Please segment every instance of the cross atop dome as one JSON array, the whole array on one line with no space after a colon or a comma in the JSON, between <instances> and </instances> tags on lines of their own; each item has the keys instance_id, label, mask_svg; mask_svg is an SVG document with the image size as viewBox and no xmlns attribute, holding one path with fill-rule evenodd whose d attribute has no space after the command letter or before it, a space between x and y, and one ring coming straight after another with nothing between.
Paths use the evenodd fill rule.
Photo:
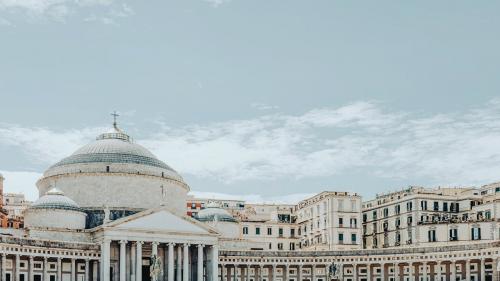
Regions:
<instances>
[{"instance_id":1,"label":"cross atop dome","mask_svg":"<svg viewBox=\"0 0 500 281\"><path fill-rule=\"evenodd\" d=\"M111 112L111 116L113 116L113 126L115 129L119 129L117 127L117 117L121 116L115 111L114 110L112 114Z\"/></svg>"}]
</instances>

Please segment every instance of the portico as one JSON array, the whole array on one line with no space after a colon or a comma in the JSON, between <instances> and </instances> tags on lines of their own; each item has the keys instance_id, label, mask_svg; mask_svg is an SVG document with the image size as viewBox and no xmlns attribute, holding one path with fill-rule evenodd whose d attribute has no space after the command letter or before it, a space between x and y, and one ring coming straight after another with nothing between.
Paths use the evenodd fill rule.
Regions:
<instances>
[{"instance_id":1,"label":"portico","mask_svg":"<svg viewBox=\"0 0 500 281\"><path fill-rule=\"evenodd\" d=\"M206 225L186 217L180 217L169 212L168 208L162 207L157 209L149 210L105 224L96 230L96 238L101 242L101 281L151 281L150 269L157 270L154 274L159 280L172 281L216 280L218 256L217 241L217 233ZM152 263L156 258L159 262L155 267Z\"/></svg>"}]
</instances>

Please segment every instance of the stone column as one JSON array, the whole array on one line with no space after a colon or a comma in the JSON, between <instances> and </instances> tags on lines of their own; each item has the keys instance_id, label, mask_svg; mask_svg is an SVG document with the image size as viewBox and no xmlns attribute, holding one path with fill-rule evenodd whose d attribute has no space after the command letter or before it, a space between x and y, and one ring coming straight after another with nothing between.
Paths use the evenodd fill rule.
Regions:
<instances>
[{"instance_id":1,"label":"stone column","mask_svg":"<svg viewBox=\"0 0 500 281\"><path fill-rule=\"evenodd\" d=\"M415 275L415 270L413 262L409 262L409 268L410 276L410 280L416 280Z\"/></svg>"},{"instance_id":2,"label":"stone column","mask_svg":"<svg viewBox=\"0 0 500 281\"><path fill-rule=\"evenodd\" d=\"M1 280L6 280L6 255L5 253L1 253L1 278L2 276Z\"/></svg>"},{"instance_id":3,"label":"stone column","mask_svg":"<svg viewBox=\"0 0 500 281\"><path fill-rule=\"evenodd\" d=\"M183 281L189 281L189 244L184 244L183 247Z\"/></svg>"},{"instance_id":4,"label":"stone column","mask_svg":"<svg viewBox=\"0 0 500 281\"><path fill-rule=\"evenodd\" d=\"M15 256L15 274L14 279L15 281L19 281L20 279L20 269L19 271L20 263L20 256L21 255L17 254Z\"/></svg>"},{"instance_id":5,"label":"stone column","mask_svg":"<svg viewBox=\"0 0 500 281\"><path fill-rule=\"evenodd\" d=\"M28 279L29 281L33 281L33 264L34 258L33 256L29 256L29 265L28 263L29 268Z\"/></svg>"},{"instance_id":6,"label":"stone column","mask_svg":"<svg viewBox=\"0 0 500 281\"><path fill-rule=\"evenodd\" d=\"M435 266L434 268L436 279L434 280L441 281L442 272L441 271L441 261L437 261Z\"/></svg>"},{"instance_id":7,"label":"stone column","mask_svg":"<svg viewBox=\"0 0 500 281\"><path fill-rule=\"evenodd\" d=\"M48 271L48 257L44 257L43 266L43 281L47 281L49 280Z\"/></svg>"},{"instance_id":8,"label":"stone column","mask_svg":"<svg viewBox=\"0 0 500 281\"><path fill-rule=\"evenodd\" d=\"M144 242L142 241L137 241L136 244L136 281L142 281L142 246ZM107 280L106 280L104 281L109 281Z\"/></svg>"},{"instance_id":9,"label":"stone column","mask_svg":"<svg viewBox=\"0 0 500 281\"><path fill-rule=\"evenodd\" d=\"M246 276L245 281L249 281L250 279L250 266L248 263L246 266Z\"/></svg>"},{"instance_id":10,"label":"stone column","mask_svg":"<svg viewBox=\"0 0 500 281\"><path fill-rule=\"evenodd\" d=\"M75 262L76 262L74 258L72 258L71 261L71 281L76 281L76 266Z\"/></svg>"},{"instance_id":11,"label":"stone column","mask_svg":"<svg viewBox=\"0 0 500 281\"><path fill-rule=\"evenodd\" d=\"M120 243L120 249L119 256L120 254L119 261L119 267L120 281L126 281L126 250L127 242L126 240L122 240L118 243Z\"/></svg>"},{"instance_id":12,"label":"stone column","mask_svg":"<svg viewBox=\"0 0 500 281\"><path fill-rule=\"evenodd\" d=\"M130 252L130 281L136 281L136 260L137 254L136 247L136 243L131 243Z\"/></svg>"},{"instance_id":13,"label":"stone column","mask_svg":"<svg viewBox=\"0 0 500 281\"><path fill-rule=\"evenodd\" d=\"M263 265L261 264L259 265L258 274L258 281L262 281L263 279Z\"/></svg>"},{"instance_id":14,"label":"stone column","mask_svg":"<svg viewBox=\"0 0 500 281\"><path fill-rule=\"evenodd\" d=\"M203 269L203 253L204 253L203 249L204 245L200 244L196 246L198 250L197 255L197 281L203 281L204 274Z\"/></svg>"},{"instance_id":15,"label":"stone column","mask_svg":"<svg viewBox=\"0 0 500 281\"><path fill-rule=\"evenodd\" d=\"M316 273L316 265L313 264L311 270L311 281L315 281L316 279L315 275ZM369 278L368 281L370 281Z\"/></svg>"},{"instance_id":16,"label":"stone column","mask_svg":"<svg viewBox=\"0 0 500 281\"><path fill-rule=\"evenodd\" d=\"M289 265L287 264L285 264L283 276L283 281L287 281L290 279L288 278L289 272Z\"/></svg>"},{"instance_id":17,"label":"stone column","mask_svg":"<svg viewBox=\"0 0 500 281\"><path fill-rule=\"evenodd\" d=\"M381 280L384 281L385 281L385 264L383 263L380 264L381 270Z\"/></svg>"},{"instance_id":18,"label":"stone column","mask_svg":"<svg viewBox=\"0 0 500 281\"><path fill-rule=\"evenodd\" d=\"M175 272L174 263L174 245L173 243L169 243L168 246L168 281L174 281L174 270Z\"/></svg>"},{"instance_id":19,"label":"stone column","mask_svg":"<svg viewBox=\"0 0 500 281\"><path fill-rule=\"evenodd\" d=\"M399 281L399 265L398 263L394 263L393 273L394 275L394 279L395 281Z\"/></svg>"},{"instance_id":20,"label":"stone column","mask_svg":"<svg viewBox=\"0 0 500 281\"><path fill-rule=\"evenodd\" d=\"M182 281L182 247L183 246L179 245L177 247L177 259L176 266L177 270L176 275L176 281Z\"/></svg>"},{"instance_id":21,"label":"stone column","mask_svg":"<svg viewBox=\"0 0 500 281\"><path fill-rule=\"evenodd\" d=\"M452 281L455 281L456 279L456 262L454 261L453 260L450 264L450 277Z\"/></svg>"},{"instance_id":22,"label":"stone column","mask_svg":"<svg viewBox=\"0 0 500 281\"><path fill-rule=\"evenodd\" d=\"M485 259L484 257L480 259L480 263L479 272L480 270L479 274L480 274L479 280L483 281L486 280L485 263Z\"/></svg>"},{"instance_id":23,"label":"stone column","mask_svg":"<svg viewBox=\"0 0 500 281\"><path fill-rule=\"evenodd\" d=\"M272 265L272 279L269 280L277 281L276 280L276 275L277 271L276 268L276 264L272 264L271 267Z\"/></svg>"},{"instance_id":24,"label":"stone column","mask_svg":"<svg viewBox=\"0 0 500 281\"><path fill-rule=\"evenodd\" d=\"M218 250L218 246L216 245L212 245L212 266L213 267L212 271L213 277L212 276L212 281L218 280L218 255L219 257Z\"/></svg>"},{"instance_id":25,"label":"stone column","mask_svg":"<svg viewBox=\"0 0 500 281\"><path fill-rule=\"evenodd\" d=\"M467 259L465 262L465 268L466 280L471 280L470 262L470 259Z\"/></svg>"},{"instance_id":26,"label":"stone column","mask_svg":"<svg viewBox=\"0 0 500 281\"><path fill-rule=\"evenodd\" d=\"M302 280L302 265L301 263L298 267L298 279L299 281Z\"/></svg>"},{"instance_id":27,"label":"stone column","mask_svg":"<svg viewBox=\"0 0 500 281\"><path fill-rule=\"evenodd\" d=\"M422 264L422 268L423 268L422 274L424 279L424 281L427 281L427 274L428 276L427 267L427 262L424 261Z\"/></svg>"},{"instance_id":28,"label":"stone column","mask_svg":"<svg viewBox=\"0 0 500 281\"><path fill-rule=\"evenodd\" d=\"M101 272L102 280L105 281L110 281L110 245L111 241L106 239L104 239L101 245L101 268L102 268Z\"/></svg>"},{"instance_id":29,"label":"stone column","mask_svg":"<svg viewBox=\"0 0 500 281\"><path fill-rule=\"evenodd\" d=\"M62 281L62 260L63 259L59 258L57 260L57 279L58 281ZM102 257L102 252L101 254L101 259Z\"/></svg>"},{"instance_id":30,"label":"stone column","mask_svg":"<svg viewBox=\"0 0 500 281\"><path fill-rule=\"evenodd\" d=\"M88 258L86 258L85 261L85 281L90 281L90 263Z\"/></svg>"},{"instance_id":31,"label":"stone column","mask_svg":"<svg viewBox=\"0 0 500 281\"><path fill-rule=\"evenodd\" d=\"M371 281L372 279L372 273L371 264L368 263L367 266L367 281Z\"/></svg>"},{"instance_id":32,"label":"stone column","mask_svg":"<svg viewBox=\"0 0 500 281\"><path fill-rule=\"evenodd\" d=\"M356 281L357 281L357 264L353 263L353 280Z\"/></svg>"}]
</instances>

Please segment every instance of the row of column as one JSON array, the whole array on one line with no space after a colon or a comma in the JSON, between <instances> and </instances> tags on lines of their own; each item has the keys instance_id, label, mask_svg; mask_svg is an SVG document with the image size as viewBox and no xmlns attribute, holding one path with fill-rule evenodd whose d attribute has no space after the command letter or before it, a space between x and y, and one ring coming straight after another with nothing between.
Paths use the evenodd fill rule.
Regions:
<instances>
[{"instance_id":1,"label":"row of column","mask_svg":"<svg viewBox=\"0 0 500 281\"><path fill-rule=\"evenodd\" d=\"M205 275L207 281L216 280L218 255L218 251L217 246L207 246L202 244L192 245L185 243L163 243L165 250L165 256L159 256L158 253L159 242L149 242L151 247L151 258L156 257L161 260L162 268L162 279L166 281L204 281ZM143 249L144 241L133 241L119 240L119 281L142 281ZM101 280L106 281L115 281L110 274L111 260L111 240L104 240L102 244L101 259ZM191 269L190 246L196 246L197 251L196 270L196 276L191 277ZM204 261L204 249L209 249L209 257L210 263ZM127 247L130 243L130 256L127 257ZM130 259L130 267L127 272L127 258ZM206 275L204 273L204 264L207 264Z\"/></svg>"},{"instance_id":2,"label":"row of column","mask_svg":"<svg viewBox=\"0 0 500 281\"><path fill-rule=\"evenodd\" d=\"M401 265L405 266L405 265L409 266L409 277L418 280L418 277L422 277L423 280L440 281L443 275L445 278L449 277L449 280L456 280L457 277L467 280L471 280L471 260L466 260L460 261L456 260L446 261L447 262L438 261L432 262L420 261L401 263L383 263L376 265L381 269L379 274L374 274L372 270L372 265L361 264L361 266L367 269L366 278L367 281L375 280L374 275L378 277L383 281L389 280L389 277L394 277L395 281L403 280L405 275L404 271L401 271ZM481 258L476 263L478 264L477 271L480 275L475 279L479 281L486 280L486 258ZM497 280L498 272L496 269L496 261L492 260L494 265L492 270L493 280ZM358 275L357 264L352 264L354 280L357 280ZM391 266L391 264L394 269L391 275L386 272L386 266ZM463 264L463 268L460 274L457 274L457 264ZM441 265L445 265L446 269L442 271ZM426 268L430 265L430 273ZM420 266L422 266L422 270L420 273ZM414 270L417 266L418 270Z\"/></svg>"},{"instance_id":3,"label":"row of column","mask_svg":"<svg viewBox=\"0 0 500 281\"><path fill-rule=\"evenodd\" d=\"M440 281L444 276L446 280L456 280L458 276L462 280L471 280L471 260L453 260L444 262L440 261L430 262L383 263L371 264L361 263L359 264L353 263L343 266L352 268L352 274L343 275L342 267L338 268L339 272L336 273L336 278L341 278L338 280L344 280L348 278L354 281L362 280L371 281L379 280L386 281L392 280L399 281L406 280L405 276L409 277L409 280L419 280L421 276L423 280ZM289 276L289 269L292 267L297 269L296 280L308 279L314 281L318 278L329 280L329 269L331 264L306 265L298 264L293 265L289 264L282 265L272 264L265 265L261 264L256 265L246 264L221 264L219 280L224 281L249 281L251 280L260 281L264 280L263 268L268 268L269 270L266 280L276 280L277 274L277 267L283 268L283 272L281 280L288 280L293 276ZM477 270L478 275L475 280L480 281L486 280L486 258L477 259ZM500 276L497 267L498 259L492 259L492 280L497 281ZM323 276L316 276L318 267L325 269ZM456 268L459 263L464 265L464 270L458 274ZM310 272L309 276L303 276L303 268L309 268ZM407 275L401 268L409 265L409 272ZM357 267L366 269L366 273L359 274ZM381 268L380 272L374 274L373 269L376 267ZM393 272L389 274L388 269L389 265L394 268ZM251 267L255 269L253 276L249 275ZM446 269L442 271L440 265L446 265ZM426 270L428 265L432 266L430 271ZM237 268L242 269L238 277ZM422 270L416 268L422 266Z\"/></svg>"},{"instance_id":4,"label":"row of column","mask_svg":"<svg viewBox=\"0 0 500 281\"><path fill-rule=\"evenodd\" d=\"M1 280L7 280L7 274L11 274L10 280L15 281L21 281L21 273L27 273L27 277L26 281L33 281L35 274L34 264L39 259L43 259L42 269L36 271L41 271L41 281L50 281L50 275L55 273L56 281L62 281L63 272L62 270L63 258L59 257L35 256L28 255L26 260L23 259L24 255L18 254L12 254L12 267L10 272L8 272L6 267L8 258L6 253L1 253L0 266L0 272ZM97 261L88 259L82 259L85 264L84 281L91 281L91 277L90 264L97 264ZM70 259L71 264L70 279L72 281L76 281L77 275L76 265L78 261L82 261L81 259L69 258L64 258L64 260ZM57 262L56 270L50 272L48 262L49 264L49 259L56 260ZM21 272L20 262L23 260L27 263L28 272Z\"/></svg>"}]
</instances>

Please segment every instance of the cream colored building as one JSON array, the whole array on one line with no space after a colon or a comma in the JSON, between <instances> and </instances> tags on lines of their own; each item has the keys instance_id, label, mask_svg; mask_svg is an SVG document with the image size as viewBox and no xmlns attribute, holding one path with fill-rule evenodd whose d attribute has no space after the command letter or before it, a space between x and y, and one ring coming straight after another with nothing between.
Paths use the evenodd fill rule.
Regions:
<instances>
[{"instance_id":1,"label":"cream colored building","mask_svg":"<svg viewBox=\"0 0 500 281\"><path fill-rule=\"evenodd\" d=\"M294 208L294 213L298 227L298 234L301 240L300 243L301 248L308 250L341 250L362 249L361 216L361 197L356 194L345 192L323 192L317 195L299 202Z\"/></svg>"}]
</instances>

